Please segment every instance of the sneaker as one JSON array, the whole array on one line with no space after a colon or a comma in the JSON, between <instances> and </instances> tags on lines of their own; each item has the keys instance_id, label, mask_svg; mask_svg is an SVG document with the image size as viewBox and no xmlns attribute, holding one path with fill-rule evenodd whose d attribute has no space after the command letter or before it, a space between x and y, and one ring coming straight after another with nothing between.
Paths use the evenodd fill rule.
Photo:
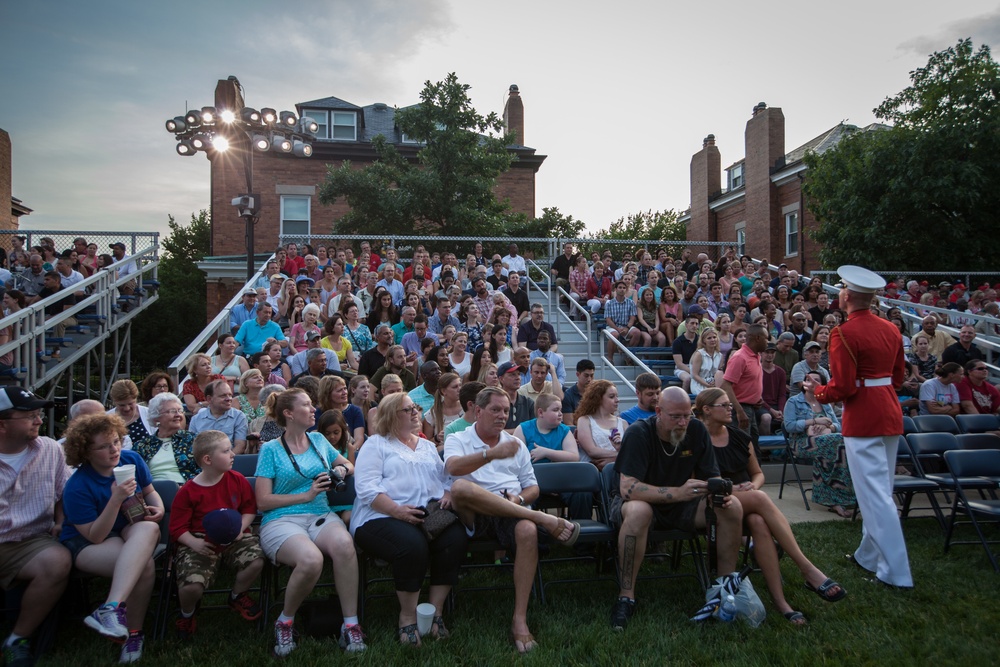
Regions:
<instances>
[{"instance_id":1,"label":"sneaker","mask_svg":"<svg viewBox=\"0 0 1000 667\"><path fill-rule=\"evenodd\" d=\"M197 624L194 614L190 617L186 618L182 616L176 620L175 625L177 638L182 641L191 641L196 631Z\"/></svg>"},{"instance_id":2,"label":"sneaker","mask_svg":"<svg viewBox=\"0 0 1000 667\"><path fill-rule=\"evenodd\" d=\"M144 640L144 634L140 631L130 633L123 646L120 653L119 662L123 664L128 663L136 662L141 659L143 650Z\"/></svg>"},{"instance_id":3,"label":"sneaker","mask_svg":"<svg viewBox=\"0 0 1000 667\"><path fill-rule=\"evenodd\" d=\"M113 607L109 605L103 605L96 610L84 619L85 625L103 635L110 638L129 639L129 632L127 627L124 622L124 610L119 611L120 607Z\"/></svg>"},{"instance_id":4,"label":"sneaker","mask_svg":"<svg viewBox=\"0 0 1000 667\"><path fill-rule=\"evenodd\" d=\"M613 607L611 615L611 625L614 630L623 631L626 627L635 610L636 602L626 597L620 597Z\"/></svg>"},{"instance_id":5,"label":"sneaker","mask_svg":"<svg viewBox=\"0 0 1000 667\"><path fill-rule=\"evenodd\" d=\"M9 645L4 645L2 651L5 667L30 667L33 663L30 640L26 638L21 638Z\"/></svg>"},{"instance_id":6,"label":"sneaker","mask_svg":"<svg viewBox=\"0 0 1000 667\"><path fill-rule=\"evenodd\" d=\"M354 624L352 625L342 625L341 636L339 642L341 648L347 652L364 652L367 648L364 642L365 637L360 624Z\"/></svg>"},{"instance_id":7,"label":"sneaker","mask_svg":"<svg viewBox=\"0 0 1000 667\"><path fill-rule=\"evenodd\" d=\"M274 654L278 657L285 657L291 653L296 647L295 639L294 635L293 622L290 620L286 622L276 621L274 625L275 633L275 639Z\"/></svg>"},{"instance_id":8,"label":"sneaker","mask_svg":"<svg viewBox=\"0 0 1000 667\"><path fill-rule=\"evenodd\" d=\"M262 611L261 607L245 592L242 592L234 600L231 596L228 603L230 608L237 612L247 621L254 621L260 618Z\"/></svg>"}]
</instances>

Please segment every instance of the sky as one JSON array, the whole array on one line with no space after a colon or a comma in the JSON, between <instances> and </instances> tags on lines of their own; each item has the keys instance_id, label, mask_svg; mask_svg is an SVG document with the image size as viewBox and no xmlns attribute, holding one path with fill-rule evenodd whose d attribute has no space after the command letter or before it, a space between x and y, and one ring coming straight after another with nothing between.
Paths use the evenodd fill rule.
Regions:
<instances>
[{"instance_id":1,"label":"sky","mask_svg":"<svg viewBox=\"0 0 1000 667\"><path fill-rule=\"evenodd\" d=\"M217 80L238 76L250 106L293 110L296 103L333 95L359 105L381 102L402 107L416 102L425 81L438 81L454 71L481 113L502 112L509 85L518 84L525 109L525 143L547 157L537 177L536 208L554 207L597 230L632 212L689 208L689 162L707 134L716 134L724 168L743 157L745 124L758 101L784 110L787 152L842 121L862 126L876 120L871 110L909 84L908 72L925 64L930 53L952 46L962 37L1000 48L1000 5L997 1L847 0L837 3L717 2L703 3L622 0L615 4L554 0L483 2L476 0L299 0L287 6L258 0L174 1L165 5L127 0L0 2L0 127L10 134L13 147L13 195L35 211L21 220L23 229L167 231L168 215L182 222L209 204L209 166L205 157L181 158L163 122L192 108L211 104Z\"/></svg>"}]
</instances>

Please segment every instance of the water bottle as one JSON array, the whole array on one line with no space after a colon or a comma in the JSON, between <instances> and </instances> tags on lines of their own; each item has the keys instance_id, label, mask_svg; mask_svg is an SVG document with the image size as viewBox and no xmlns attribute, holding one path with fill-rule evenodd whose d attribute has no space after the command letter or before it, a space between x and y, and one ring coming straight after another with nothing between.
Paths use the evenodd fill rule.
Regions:
<instances>
[{"instance_id":1,"label":"water bottle","mask_svg":"<svg viewBox=\"0 0 1000 667\"><path fill-rule=\"evenodd\" d=\"M729 623L734 621L737 614L737 610L734 596L730 594L723 600L716 614L716 619L722 622Z\"/></svg>"}]
</instances>

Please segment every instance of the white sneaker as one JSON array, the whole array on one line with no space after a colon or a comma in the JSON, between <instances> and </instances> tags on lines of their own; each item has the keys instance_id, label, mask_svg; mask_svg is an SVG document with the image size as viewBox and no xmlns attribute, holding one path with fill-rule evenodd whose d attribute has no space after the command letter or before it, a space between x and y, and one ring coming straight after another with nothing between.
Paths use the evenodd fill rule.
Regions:
<instances>
[{"instance_id":1,"label":"white sneaker","mask_svg":"<svg viewBox=\"0 0 1000 667\"><path fill-rule=\"evenodd\" d=\"M360 624L354 624L352 625L342 625L341 637L339 641L341 648L347 652L364 652L367 648L364 642L365 637Z\"/></svg>"},{"instance_id":2,"label":"white sneaker","mask_svg":"<svg viewBox=\"0 0 1000 667\"><path fill-rule=\"evenodd\" d=\"M96 610L84 619L85 625L103 635L112 638L125 639L129 639L129 630L122 622L121 615L117 608L104 605Z\"/></svg>"},{"instance_id":3,"label":"white sneaker","mask_svg":"<svg viewBox=\"0 0 1000 667\"><path fill-rule=\"evenodd\" d=\"M122 647L120 654L119 663L124 664L136 662L141 659L144 645L144 636L142 632L136 632L128 637Z\"/></svg>"},{"instance_id":4,"label":"white sneaker","mask_svg":"<svg viewBox=\"0 0 1000 667\"><path fill-rule=\"evenodd\" d=\"M275 633L275 641L274 654L278 657L285 657L291 653L296 647L294 636L293 621L284 622L276 621L274 625Z\"/></svg>"}]
</instances>

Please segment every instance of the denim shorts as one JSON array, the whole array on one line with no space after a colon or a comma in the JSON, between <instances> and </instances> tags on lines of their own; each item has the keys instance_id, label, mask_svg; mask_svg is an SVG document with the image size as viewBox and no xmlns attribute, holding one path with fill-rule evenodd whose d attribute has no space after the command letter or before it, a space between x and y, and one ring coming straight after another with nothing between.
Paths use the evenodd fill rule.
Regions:
<instances>
[{"instance_id":1,"label":"denim shorts","mask_svg":"<svg viewBox=\"0 0 1000 667\"><path fill-rule=\"evenodd\" d=\"M63 546L69 550L74 564L78 556L85 548L93 545L93 543L83 536L79 534L62 542ZM122 534L118 531L111 531L105 539L116 537L120 538Z\"/></svg>"}]
</instances>

